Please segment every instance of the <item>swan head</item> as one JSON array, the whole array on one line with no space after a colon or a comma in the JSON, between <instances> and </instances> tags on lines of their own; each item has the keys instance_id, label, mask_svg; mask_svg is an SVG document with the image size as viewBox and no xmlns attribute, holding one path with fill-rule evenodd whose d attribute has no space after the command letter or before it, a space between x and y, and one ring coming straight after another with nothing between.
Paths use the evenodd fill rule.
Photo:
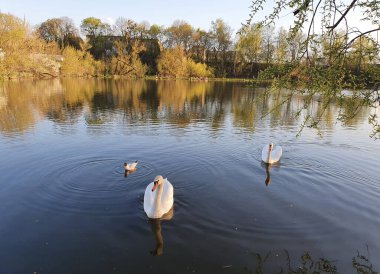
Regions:
<instances>
[{"instance_id":1,"label":"swan head","mask_svg":"<svg viewBox=\"0 0 380 274\"><path fill-rule=\"evenodd\" d=\"M157 175L159 176L156 176L154 180L154 184L152 189L152 193L159 185L163 184L164 180L164 179L161 175Z\"/></svg>"},{"instance_id":2,"label":"swan head","mask_svg":"<svg viewBox=\"0 0 380 274\"><path fill-rule=\"evenodd\" d=\"M274 143L270 143L269 146L269 151L272 151L274 146Z\"/></svg>"}]
</instances>

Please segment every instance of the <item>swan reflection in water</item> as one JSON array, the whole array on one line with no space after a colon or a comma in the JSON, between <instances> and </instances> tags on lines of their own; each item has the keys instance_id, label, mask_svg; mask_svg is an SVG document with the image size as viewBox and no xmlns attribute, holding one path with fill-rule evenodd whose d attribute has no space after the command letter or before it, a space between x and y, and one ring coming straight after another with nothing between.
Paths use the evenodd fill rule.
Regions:
<instances>
[{"instance_id":1,"label":"swan reflection in water","mask_svg":"<svg viewBox=\"0 0 380 274\"><path fill-rule=\"evenodd\" d=\"M271 178L270 171L272 167L272 166L278 170L280 168L280 164L278 163L272 164L264 163L262 160L261 165L264 169L265 167L266 173L265 185L268 186L271 182Z\"/></svg>"},{"instance_id":2,"label":"swan reflection in water","mask_svg":"<svg viewBox=\"0 0 380 274\"><path fill-rule=\"evenodd\" d=\"M156 241L156 246L154 250L150 251L151 256L159 256L163 254L163 244L164 246L163 239L161 225L161 221L168 221L172 219L174 214L174 205L169 211L160 218L150 219L149 220L151 227L153 233Z\"/></svg>"},{"instance_id":3,"label":"swan reflection in water","mask_svg":"<svg viewBox=\"0 0 380 274\"><path fill-rule=\"evenodd\" d=\"M137 168L136 170L125 170L124 175L125 178L132 174L136 172Z\"/></svg>"}]
</instances>

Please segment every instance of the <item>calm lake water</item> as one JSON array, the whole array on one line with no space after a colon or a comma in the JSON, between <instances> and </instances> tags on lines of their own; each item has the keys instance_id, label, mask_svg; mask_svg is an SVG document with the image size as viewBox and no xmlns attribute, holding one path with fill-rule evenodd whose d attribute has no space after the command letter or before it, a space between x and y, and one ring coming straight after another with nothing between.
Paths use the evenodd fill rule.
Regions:
<instances>
[{"instance_id":1,"label":"calm lake water","mask_svg":"<svg viewBox=\"0 0 380 274\"><path fill-rule=\"evenodd\" d=\"M372 267L373 271L380 271L380 142L369 138L371 129L367 120L370 110L362 110L350 124L343 125L336 119L339 109L331 104L323 114L321 137L312 129L305 128L300 137L296 137L303 118L293 118L303 99L295 97L279 109L262 118L280 98L272 96L261 98L264 88L252 88L242 83L210 83L181 81L105 80L68 80L9 82L0 84L0 273L251 273L301 273L299 267L330 273L356 273L358 268ZM168 221L149 221L143 210L143 196L146 186L160 173L174 185L174 217ZM261 163L261 148L271 141L284 147L281 163L268 169ZM137 171L124 177L123 162L140 160ZM321 104L317 99L310 108L311 115L319 115ZM152 256L156 247L163 244L162 256Z\"/></svg>"}]
</instances>

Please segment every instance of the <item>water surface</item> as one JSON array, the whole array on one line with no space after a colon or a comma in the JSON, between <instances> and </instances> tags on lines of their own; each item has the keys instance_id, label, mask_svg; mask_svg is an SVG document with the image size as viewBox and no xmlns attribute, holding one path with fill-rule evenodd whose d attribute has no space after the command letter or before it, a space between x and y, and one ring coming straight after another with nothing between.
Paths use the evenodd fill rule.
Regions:
<instances>
[{"instance_id":1,"label":"water surface","mask_svg":"<svg viewBox=\"0 0 380 274\"><path fill-rule=\"evenodd\" d=\"M328 259L324 271L336 270L340 273L356 273L357 263L380 270L380 180L379 169L380 143L369 138L370 128L367 118L371 110L364 108L352 122L343 125L336 119L339 110L333 103L323 112L320 137L313 129L305 128L300 137L296 137L303 118L293 118L303 99L296 97L278 109L264 116L281 98L273 96L259 97L265 89L249 87L241 83L123 80L65 80L9 82L0 85L0 273L251 273L259 270L268 273L290 272L300 266L314 270L318 263ZM158 173L168 178L174 186L175 203L172 220L159 222L148 220L143 211L143 194L147 185ZM271 141L284 147L281 163L268 169L260 162L262 146ZM123 169L124 161L140 160L137 172L125 176ZM317 99L309 109L311 115L320 115L321 104Z\"/></svg>"}]
</instances>

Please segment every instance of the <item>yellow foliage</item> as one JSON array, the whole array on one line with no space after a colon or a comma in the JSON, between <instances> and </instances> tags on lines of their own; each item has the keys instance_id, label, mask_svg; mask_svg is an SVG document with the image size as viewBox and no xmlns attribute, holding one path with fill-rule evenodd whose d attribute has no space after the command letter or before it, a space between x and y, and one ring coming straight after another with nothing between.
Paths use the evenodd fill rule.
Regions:
<instances>
[{"instance_id":1,"label":"yellow foliage","mask_svg":"<svg viewBox=\"0 0 380 274\"><path fill-rule=\"evenodd\" d=\"M205 64L197 63L190 58L186 58L184 51L178 47L177 48L164 50L161 54L158 60L157 65L158 71L161 76L166 76L178 78L181 77L213 77L213 71Z\"/></svg>"},{"instance_id":2,"label":"yellow foliage","mask_svg":"<svg viewBox=\"0 0 380 274\"><path fill-rule=\"evenodd\" d=\"M12 78L16 77L50 75L57 76L59 63L53 59L56 58L51 54L59 54L58 46L54 43L45 43L39 38L30 33L28 25L22 20L10 14L0 13L0 47L1 51L0 56L0 78Z\"/></svg>"},{"instance_id":3,"label":"yellow foliage","mask_svg":"<svg viewBox=\"0 0 380 274\"><path fill-rule=\"evenodd\" d=\"M101 66L100 62L94 60L92 56L88 53L84 51L75 49L69 46L64 49L63 54L63 60L61 68L61 74L64 76L81 76L85 77L94 76L99 74L99 70Z\"/></svg>"},{"instance_id":4,"label":"yellow foliage","mask_svg":"<svg viewBox=\"0 0 380 274\"><path fill-rule=\"evenodd\" d=\"M194 62L192 59L188 58L187 61L187 75L190 77L213 77L213 73L211 68L209 68L206 64L198 63Z\"/></svg>"},{"instance_id":5,"label":"yellow foliage","mask_svg":"<svg viewBox=\"0 0 380 274\"><path fill-rule=\"evenodd\" d=\"M157 67L159 74L163 76L176 77L187 77L186 64L187 63L184 51L181 48L177 47L178 48L168 49L164 50L160 55L157 62Z\"/></svg>"},{"instance_id":6,"label":"yellow foliage","mask_svg":"<svg viewBox=\"0 0 380 274\"><path fill-rule=\"evenodd\" d=\"M132 43L130 51L126 53L127 43L120 41L115 42L115 47L117 52L116 56L112 57L111 62L111 70L113 75L125 76L130 77L143 77L147 70L147 66L142 63L139 56L139 53L146 49L141 43L137 41Z\"/></svg>"}]
</instances>

